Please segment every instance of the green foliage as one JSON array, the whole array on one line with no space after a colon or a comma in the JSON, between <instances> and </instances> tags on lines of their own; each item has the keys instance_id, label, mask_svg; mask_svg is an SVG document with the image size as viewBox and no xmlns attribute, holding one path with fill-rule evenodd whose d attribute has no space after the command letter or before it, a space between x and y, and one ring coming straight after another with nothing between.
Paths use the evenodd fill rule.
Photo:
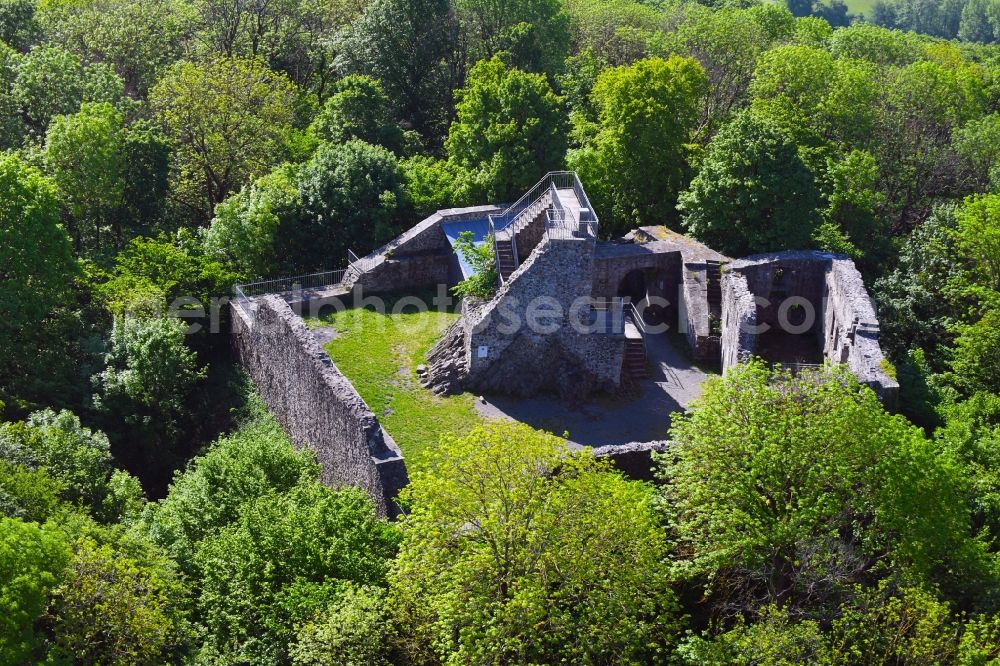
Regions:
<instances>
[{"instance_id":1,"label":"green foliage","mask_svg":"<svg viewBox=\"0 0 1000 666\"><path fill-rule=\"evenodd\" d=\"M155 0L151 2L137 2L133 0L41 0L36 17L49 42L57 44L76 54L85 62L100 61L111 65L124 82L125 90L129 95L145 95L165 68L181 55L183 34L187 28L184 4L170 0Z\"/></svg>"},{"instance_id":2,"label":"green foliage","mask_svg":"<svg viewBox=\"0 0 1000 666\"><path fill-rule=\"evenodd\" d=\"M660 563L666 553L664 532L658 523L649 486L627 481L585 452L571 455L563 440L518 424L493 424L475 429L466 437L443 435L429 471L413 473L403 498L409 508L402 547L391 576L391 592L398 622L406 632L401 645L414 663L657 663L665 659L664 648L674 639L676 603Z\"/></svg>"},{"instance_id":3,"label":"green foliage","mask_svg":"<svg viewBox=\"0 0 1000 666\"><path fill-rule=\"evenodd\" d=\"M456 201L458 184L462 174L461 169L448 160L438 160L431 157L418 155L402 161L400 165L409 199L415 213L422 218L435 212L464 202Z\"/></svg>"},{"instance_id":4,"label":"green foliage","mask_svg":"<svg viewBox=\"0 0 1000 666\"><path fill-rule=\"evenodd\" d=\"M215 207L233 191L263 175L282 160L287 136L294 118L295 86L284 74L273 72L258 60L220 57L201 65L182 61L169 68L150 93L150 103L160 121L167 129L174 143L176 166L174 195L196 222L206 222L211 219Z\"/></svg>"},{"instance_id":5,"label":"green foliage","mask_svg":"<svg viewBox=\"0 0 1000 666\"><path fill-rule=\"evenodd\" d=\"M455 0L454 5L462 35L462 41L469 45L468 63L473 63L491 58L502 52L510 53L512 66L528 71L552 73L559 71L568 52L570 44L569 17L560 0L508 0L499 3L486 0Z\"/></svg>"},{"instance_id":6,"label":"green foliage","mask_svg":"<svg viewBox=\"0 0 1000 666\"><path fill-rule=\"evenodd\" d=\"M149 567L106 544L101 546L87 538L75 545L73 556L64 574L64 582L54 590L48 613L53 627L55 654L69 656L77 663L106 664L110 666L128 666L150 663L165 663L178 644L182 622L179 609L173 606L176 600L171 598L173 581L162 577L156 569Z\"/></svg>"},{"instance_id":7,"label":"green foliage","mask_svg":"<svg viewBox=\"0 0 1000 666\"><path fill-rule=\"evenodd\" d=\"M0 5L0 41L21 51L25 51L38 39L40 30L35 18L36 8L36 0L1 0Z\"/></svg>"},{"instance_id":8,"label":"green foliage","mask_svg":"<svg viewBox=\"0 0 1000 666\"><path fill-rule=\"evenodd\" d=\"M108 66L101 63L86 65L74 54L55 46L36 46L19 61L16 80L11 88L11 96L16 103L32 137L41 140L53 116L77 113L82 102L106 102L120 105L123 94L123 82Z\"/></svg>"},{"instance_id":9,"label":"green foliage","mask_svg":"<svg viewBox=\"0 0 1000 666\"><path fill-rule=\"evenodd\" d=\"M388 98L393 101L397 117L428 137L437 140L444 134L451 111L451 90L454 83L447 61L455 48L454 21L449 0L372 0L365 8L361 16L344 31L338 43L340 55L350 72L367 74L380 81Z\"/></svg>"},{"instance_id":10,"label":"green foliage","mask_svg":"<svg viewBox=\"0 0 1000 666\"><path fill-rule=\"evenodd\" d=\"M299 484L319 480L319 468L310 454L296 452L280 427L262 404L256 404L256 415L233 434L219 439L202 455L191 460L186 470L176 475L166 498L148 508L142 522L145 529L188 574L193 571L191 562L196 544L237 520L242 505L255 499L287 492Z\"/></svg>"},{"instance_id":11,"label":"green foliage","mask_svg":"<svg viewBox=\"0 0 1000 666\"><path fill-rule=\"evenodd\" d=\"M974 521L977 527L985 527L996 548L1000 534L1000 396L988 393L977 393L963 401L945 406L945 424L935 432L935 439L941 447L961 461L970 480L968 501L973 510Z\"/></svg>"},{"instance_id":12,"label":"green foliage","mask_svg":"<svg viewBox=\"0 0 1000 666\"><path fill-rule=\"evenodd\" d=\"M287 256L285 241L300 216L301 204L295 168L283 167L247 186L218 205L210 226L203 234L205 254L223 263L245 281L293 271L292 258Z\"/></svg>"},{"instance_id":13,"label":"green foliage","mask_svg":"<svg viewBox=\"0 0 1000 666\"><path fill-rule=\"evenodd\" d=\"M689 178L686 146L697 121L700 100L708 89L708 82L701 66L692 59L675 56L668 60L656 59L641 60L631 65L603 70L598 77L593 90L593 102L598 111L598 132L569 160L590 190L602 222L602 232L613 236L622 234L636 226L676 221L676 198ZM644 156L641 160L634 159L637 154Z\"/></svg>"},{"instance_id":14,"label":"green foliage","mask_svg":"<svg viewBox=\"0 0 1000 666\"><path fill-rule=\"evenodd\" d=\"M82 426L78 417L69 411L44 410L31 414L26 422L0 424L0 459L27 469L45 473L58 482L59 497L68 502L87 505L96 518L109 522L120 520L129 504L136 505L128 497L141 502L142 496L140 488L137 496L128 488L127 473L114 471L108 438L104 434Z\"/></svg>"},{"instance_id":15,"label":"green foliage","mask_svg":"<svg viewBox=\"0 0 1000 666\"><path fill-rule=\"evenodd\" d=\"M386 658L386 645L395 638L390 609L384 590L376 587L345 586L338 598L314 619L301 627L292 654L292 665L297 666L392 666L392 662Z\"/></svg>"},{"instance_id":16,"label":"green foliage","mask_svg":"<svg viewBox=\"0 0 1000 666\"><path fill-rule=\"evenodd\" d=\"M796 377L752 364L729 370L723 379L711 381L688 415L674 417L671 437L675 444L663 465L664 492L680 552L687 553L687 571L699 579L722 609L729 603L746 610L773 603L829 619L831 603L843 598L852 584L889 575L921 585L933 580L974 591L980 546L970 538L969 508L963 502L962 470L951 457L939 454L918 429L885 411L872 391L862 387L842 366ZM963 567L967 579L958 582L946 575L955 566Z\"/></svg>"},{"instance_id":17,"label":"green foliage","mask_svg":"<svg viewBox=\"0 0 1000 666\"><path fill-rule=\"evenodd\" d=\"M97 286L95 290L106 307L114 314L149 311L157 315L173 308L179 311L200 306L207 314L210 310L212 298L229 294L236 277L215 259L204 254L199 243L189 235L182 233L172 239L166 236L155 238L136 238L116 257L115 266L107 281ZM178 301L183 298L194 300Z\"/></svg>"},{"instance_id":18,"label":"green foliage","mask_svg":"<svg viewBox=\"0 0 1000 666\"><path fill-rule=\"evenodd\" d=\"M487 301L496 292L498 281L498 273L493 236L488 237L477 246L474 242L473 233L467 231L461 233L454 246L471 267L475 274L465 279L453 288L454 293L460 296L473 296Z\"/></svg>"},{"instance_id":19,"label":"green foliage","mask_svg":"<svg viewBox=\"0 0 1000 666\"><path fill-rule=\"evenodd\" d=\"M956 249L967 262L976 282L993 291L1000 292L1000 194L995 194L969 198L954 212L957 224L954 232Z\"/></svg>"},{"instance_id":20,"label":"green foliage","mask_svg":"<svg viewBox=\"0 0 1000 666\"><path fill-rule=\"evenodd\" d=\"M403 131L390 115L390 101L377 80L361 75L349 75L334 84L329 97L311 125L311 131L318 139L331 143L343 143L351 139L359 139L373 145L382 146L397 153L401 149L403 141Z\"/></svg>"},{"instance_id":21,"label":"green foliage","mask_svg":"<svg viewBox=\"0 0 1000 666\"><path fill-rule=\"evenodd\" d=\"M48 592L59 582L62 571L69 559L69 548L64 534L50 524L40 525L0 516L0 662L7 664L30 663L41 649L41 637L36 635L35 623L45 609Z\"/></svg>"},{"instance_id":22,"label":"green foliage","mask_svg":"<svg viewBox=\"0 0 1000 666\"><path fill-rule=\"evenodd\" d=\"M818 223L819 193L812 174L799 156L796 146L774 121L746 111L719 132L709 145L701 168L687 190L679 198L678 208L682 211L683 223L690 233L713 248L731 256L788 249L801 249L810 246L810 238Z\"/></svg>"},{"instance_id":23,"label":"green foliage","mask_svg":"<svg viewBox=\"0 0 1000 666\"><path fill-rule=\"evenodd\" d=\"M37 170L14 156L2 156L0 160L0 275L4 284L0 294L0 347L5 351L0 357L0 394L15 395L27 391L51 376L51 350L64 343L57 342L59 334L64 333L63 320L65 309L72 301L71 284L77 274L77 266L72 254L70 240L60 223L58 195L54 184Z\"/></svg>"},{"instance_id":24,"label":"green foliage","mask_svg":"<svg viewBox=\"0 0 1000 666\"><path fill-rule=\"evenodd\" d=\"M199 365L196 353L186 344L184 324L175 318L166 316L141 318L125 314L115 317L106 355L107 368L95 377L95 405L114 421L120 420L128 430L136 434L130 440L143 446L146 453L162 453L157 447L172 443L179 433L182 424L192 417L191 393L206 376L206 368Z\"/></svg>"},{"instance_id":25,"label":"green foliage","mask_svg":"<svg viewBox=\"0 0 1000 666\"><path fill-rule=\"evenodd\" d=\"M956 151L963 159L973 186L977 191L1000 191L1000 114L994 113L977 120L972 121L957 130L954 135L954 146Z\"/></svg>"},{"instance_id":26,"label":"green foliage","mask_svg":"<svg viewBox=\"0 0 1000 666\"><path fill-rule=\"evenodd\" d=\"M958 335L955 340L950 362L952 373L952 381L967 395L982 391L1000 394L1000 354L996 354L1000 346L1000 309L990 309L975 323L958 325Z\"/></svg>"},{"instance_id":27,"label":"green foliage","mask_svg":"<svg viewBox=\"0 0 1000 666\"><path fill-rule=\"evenodd\" d=\"M567 143L567 122L562 107L562 99L556 95L543 75L526 73L511 67L500 56L480 62L470 72L466 88L457 92L456 119L451 125L446 143L449 159L468 172L466 187L481 200L496 202L511 201L528 189L546 172L559 169L564 162Z\"/></svg>"},{"instance_id":28,"label":"green foliage","mask_svg":"<svg viewBox=\"0 0 1000 666\"><path fill-rule=\"evenodd\" d=\"M60 496L63 486L44 469L27 469L22 466L8 462L6 454L0 460L0 515L10 518L17 518L30 522L42 523L55 512L60 503Z\"/></svg>"},{"instance_id":29,"label":"green foliage","mask_svg":"<svg viewBox=\"0 0 1000 666\"><path fill-rule=\"evenodd\" d=\"M352 140L341 145L323 145L301 169L299 179L299 192L303 208L303 219L294 231L295 235L290 241L302 268L320 270L342 265L350 248L363 254L394 237L400 230L399 210L406 206L406 194L397 158L386 148L371 145L358 140Z\"/></svg>"},{"instance_id":30,"label":"green foliage","mask_svg":"<svg viewBox=\"0 0 1000 666\"><path fill-rule=\"evenodd\" d=\"M56 116L47 130L44 158L46 169L59 189L61 199L69 210L72 222L71 229L78 250L91 255L113 248L121 240L122 228L114 223L113 216L122 205L125 191L124 160L123 115L109 103L83 105L78 113L70 116Z\"/></svg>"},{"instance_id":31,"label":"green foliage","mask_svg":"<svg viewBox=\"0 0 1000 666\"><path fill-rule=\"evenodd\" d=\"M256 664L287 663L297 624L307 621L337 598L344 583L381 585L397 545L396 529L376 516L374 507L363 491L356 489L333 490L318 483L296 486L288 494L264 496L243 505L235 522L197 544L195 564L200 582L199 612L209 632L207 646L225 662Z\"/></svg>"}]
</instances>

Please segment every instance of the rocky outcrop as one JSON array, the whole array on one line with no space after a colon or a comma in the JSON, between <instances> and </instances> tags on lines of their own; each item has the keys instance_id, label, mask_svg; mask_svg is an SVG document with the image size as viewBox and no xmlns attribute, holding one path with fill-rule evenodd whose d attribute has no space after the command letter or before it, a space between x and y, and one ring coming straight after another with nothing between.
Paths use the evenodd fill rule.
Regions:
<instances>
[{"instance_id":1,"label":"rocky outcrop","mask_svg":"<svg viewBox=\"0 0 1000 666\"><path fill-rule=\"evenodd\" d=\"M451 326L445 333L442 338L431 350L427 356L428 365L418 369L422 385L438 395L447 395L463 392L463 382L468 372L467 367L465 348L465 331L464 322L460 320Z\"/></svg>"}]
</instances>

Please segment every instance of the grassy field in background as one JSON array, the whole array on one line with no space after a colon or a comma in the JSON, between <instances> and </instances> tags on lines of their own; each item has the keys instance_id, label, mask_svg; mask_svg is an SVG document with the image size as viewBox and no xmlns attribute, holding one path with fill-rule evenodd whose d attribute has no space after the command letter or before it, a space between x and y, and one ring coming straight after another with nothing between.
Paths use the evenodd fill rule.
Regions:
<instances>
[{"instance_id":1,"label":"grassy field in background","mask_svg":"<svg viewBox=\"0 0 1000 666\"><path fill-rule=\"evenodd\" d=\"M859 14L868 15L876 0L845 0L849 11L852 14Z\"/></svg>"},{"instance_id":2,"label":"grassy field in background","mask_svg":"<svg viewBox=\"0 0 1000 666\"><path fill-rule=\"evenodd\" d=\"M331 327L337 331L337 337L324 346L334 362L355 387L403 452L409 469L419 469L426 459L426 455L437 443L441 432L466 433L482 421L475 410L473 396L469 394L444 397L437 396L421 386L415 372L417 366L423 363L427 353L451 323L458 319L458 313L427 312L384 315L365 309L352 309L309 321L309 325Z\"/></svg>"}]
</instances>

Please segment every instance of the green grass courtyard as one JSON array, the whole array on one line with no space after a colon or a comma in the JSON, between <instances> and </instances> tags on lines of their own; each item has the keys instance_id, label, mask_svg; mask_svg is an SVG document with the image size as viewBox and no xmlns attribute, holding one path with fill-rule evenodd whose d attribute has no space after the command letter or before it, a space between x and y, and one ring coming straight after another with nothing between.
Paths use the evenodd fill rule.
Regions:
<instances>
[{"instance_id":1,"label":"green grass courtyard","mask_svg":"<svg viewBox=\"0 0 1000 666\"><path fill-rule=\"evenodd\" d=\"M336 337L324 345L332 360L351 382L401 449L411 469L419 469L427 462L427 454L437 445L441 432L464 434L483 421L475 409L474 397L470 394L440 397L421 386L415 369L423 363L427 353L450 325L459 319L458 313L433 311L381 314L371 309L351 309L308 320L309 326L330 328L336 332ZM391 311L393 302L387 302L387 310Z\"/></svg>"}]
</instances>

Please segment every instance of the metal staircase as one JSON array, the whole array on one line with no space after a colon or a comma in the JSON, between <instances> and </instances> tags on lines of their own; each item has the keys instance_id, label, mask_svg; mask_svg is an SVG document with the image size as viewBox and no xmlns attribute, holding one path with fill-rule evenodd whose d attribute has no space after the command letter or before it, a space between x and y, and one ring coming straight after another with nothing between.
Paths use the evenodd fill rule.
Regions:
<instances>
[{"instance_id":1,"label":"metal staircase","mask_svg":"<svg viewBox=\"0 0 1000 666\"><path fill-rule=\"evenodd\" d=\"M490 234L494 238L495 251L501 283L506 282L520 264L519 256L526 256L535 247L518 249L518 236L525 237L522 232L537 225L542 225L540 232L546 233L550 230L545 226L551 210L556 207L563 211L562 205L558 200L564 191L572 195L575 215L580 218L582 211L586 211L587 220L574 220L578 227L582 223L586 225L586 230L596 235L597 221L575 172L550 172L516 202L500 214L489 216Z\"/></svg>"}]
</instances>

